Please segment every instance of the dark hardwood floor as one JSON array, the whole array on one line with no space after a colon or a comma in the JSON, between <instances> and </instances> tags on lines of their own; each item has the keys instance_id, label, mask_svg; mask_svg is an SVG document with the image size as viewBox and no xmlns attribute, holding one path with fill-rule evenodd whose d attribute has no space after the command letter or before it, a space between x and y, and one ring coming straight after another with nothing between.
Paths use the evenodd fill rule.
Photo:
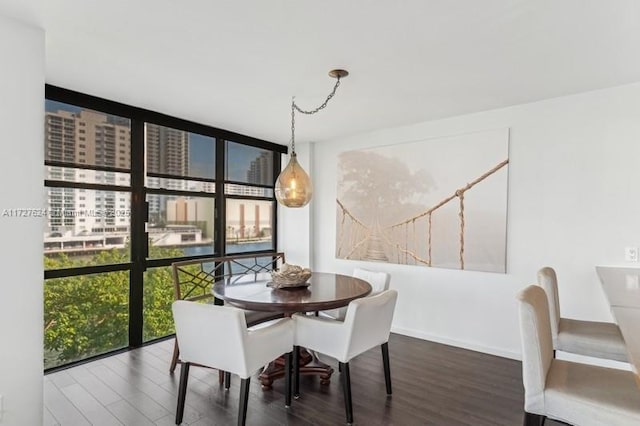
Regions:
<instances>
[{"instance_id":1,"label":"dark hardwood floor","mask_svg":"<svg viewBox=\"0 0 640 426\"><path fill-rule=\"evenodd\" d=\"M523 424L523 393L520 362L394 334L389 343L393 392L391 398L386 395L380 348L367 352L350 363L355 425L498 425L513 426ZM44 425L74 426L79 425L173 425L176 406L179 368L173 376L168 373L174 340L163 342L72 368L45 376L45 392ZM343 395L335 361L325 359L336 371L329 386L321 386L317 377L301 376L301 397L288 409L284 408L283 380L275 381L273 390L263 391L256 376L252 379L247 418L247 425L339 425L345 423ZM192 367L183 424L196 426L215 425L232 425L236 423L240 380L233 376L230 391L225 391L218 383L218 371ZM548 420L545 425L551 426L560 424Z\"/></svg>"}]
</instances>

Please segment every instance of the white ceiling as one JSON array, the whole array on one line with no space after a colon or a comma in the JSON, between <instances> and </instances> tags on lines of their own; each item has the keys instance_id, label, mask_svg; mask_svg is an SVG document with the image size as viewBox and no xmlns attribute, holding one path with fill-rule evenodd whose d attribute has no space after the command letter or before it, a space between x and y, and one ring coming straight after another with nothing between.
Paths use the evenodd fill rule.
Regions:
<instances>
[{"instance_id":1,"label":"white ceiling","mask_svg":"<svg viewBox=\"0 0 640 426\"><path fill-rule=\"evenodd\" d=\"M490 109L640 81L640 1L634 0L322 0L133 0L0 0L0 13L43 27L46 32L46 82L284 144L288 143L291 95L304 108L313 108L322 102L335 81L326 75L331 68L346 68L350 73L327 108L314 117L300 116L296 124L297 141L320 141L361 132Z\"/></svg>"}]
</instances>

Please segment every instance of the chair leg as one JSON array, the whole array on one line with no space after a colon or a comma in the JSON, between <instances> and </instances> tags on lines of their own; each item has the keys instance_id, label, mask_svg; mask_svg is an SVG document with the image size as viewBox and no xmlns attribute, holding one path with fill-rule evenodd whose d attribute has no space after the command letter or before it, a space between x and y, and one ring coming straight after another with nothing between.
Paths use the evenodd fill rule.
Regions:
<instances>
[{"instance_id":1,"label":"chair leg","mask_svg":"<svg viewBox=\"0 0 640 426\"><path fill-rule=\"evenodd\" d=\"M249 392L250 377L245 379L241 379L240 392L239 410L238 417L238 426L244 426L246 421L247 408Z\"/></svg>"},{"instance_id":2,"label":"chair leg","mask_svg":"<svg viewBox=\"0 0 640 426\"><path fill-rule=\"evenodd\" d=\"M230 372L224 372L224 380L225 386L224 386L226 390L229 390L230 388L231 376Z\"/></svg>"},{"instance_id":3,"label":"chair leg","mask_svg":"<svg viewBox=\"0 0 640 426\"><path fill-rule=\"evenodd\" d=\"M218 370L219 379L219 383L221 386L224 382L224 371L222 370Z\"/></svg>"},{"instance_id":4,"label":"chair leg","mask_svg":"<svg viewBox=\"0 0 640 426\"><path fill-rule=\"evenodd\" d=\"M543 426L545 422L546 418L545 416L526 412L525 413L523 426Z\"/></svg>"},{"instance_id":5,"label":"chair leg","mask_svg":"<svg viewBox=\"0 0 640 426\"><path fill-rule=\"evenodd\" d=\"M179 358L179 349L177 339L174 342L174 346L172 358L170 366L170 373L173 374L176 368Z\"/></svg>"},{"instance_id":6,"label":"chair leg","mask_svg":"<svg viewBox=\"0 0 640 426\"><path fill-rule=\"evenodd\" d=\"M178 400L176 414L176 419L175 421L177 425L181 424L183 419L184 409L185 405L186 393L190 363L182 363L181 368L181 374L178 393Z\"/></svg>"},{"instance_id":7,"label":"chair leg","mask_svg":"<svg viewBox=\"0 0 640 426\"><path fill-rule=\"evenodd\" d=\"M285 407L291 407L291 396L292 390L291 386L292 364L292 353L290 352L285 355Z\"/></svg>"},{"instance_id":8,"label":"chair leg","mask_svg":"<svg viewBox=\"0 0 640 426\"><path fill-rule=\"evenodd\" d=\"M390 367L388 347L388 342L382 344L381 347L384 369L384 372L386 388L387 395L391 395L392 393L391 377L390 372Z\"/></svg>"},{"instance_id":9,"label":"chair leg","mask_svg":"<svg viewBox=\"0 0 640 426\"><path fill-rule=\"evenodd\" d=\"M345 402L346 418L348 425L353 423L352 403L351 390L350 379L349 362L345 363L338 363L341 368L341 372L343 388Z\"/></svg>"},{"instance_id":10,"label":"chair leg","mask_svg":"<svg viewBox=\"0 0 640 426\"><path fill-rule=\"evenodd\" d=\"M294 398L298 399L300 395L299 394L299 375L300 375L299 371L300 355L299 346L294 346L293 351L293 368L294 372L293 385L293 392Z\"/></svg>"}]
</instances>

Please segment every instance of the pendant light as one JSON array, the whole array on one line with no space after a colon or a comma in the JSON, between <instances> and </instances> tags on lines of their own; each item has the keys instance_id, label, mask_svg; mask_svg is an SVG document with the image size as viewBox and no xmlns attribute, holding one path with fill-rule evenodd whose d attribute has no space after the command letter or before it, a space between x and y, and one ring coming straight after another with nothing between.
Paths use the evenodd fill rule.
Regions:
<instances>
[{"instance_id":1,"label":"pendant light","mask_svg":"<svg viewBox=\"0 0 640 426\"><path fill-rule=\"evenodd\" d=\"M329 72L329 76L337 79L334 88L323 103L318 107L312 110L302 110L295 102L295 96L292 100L291 109L291 151L289 163L277 178L275 186L275 195L278 202L284 206L293 208L302 207L308 204L312 197L313 193L313 188L311 180L309 176L300 165L297 160L297 156L295 150L295 112L297 111L303 114L311 115L316 113L325 108L330 99L334 96L342 78L348 76L348 72L344 70L333 70Z\"/></svg>"}]
</instances>

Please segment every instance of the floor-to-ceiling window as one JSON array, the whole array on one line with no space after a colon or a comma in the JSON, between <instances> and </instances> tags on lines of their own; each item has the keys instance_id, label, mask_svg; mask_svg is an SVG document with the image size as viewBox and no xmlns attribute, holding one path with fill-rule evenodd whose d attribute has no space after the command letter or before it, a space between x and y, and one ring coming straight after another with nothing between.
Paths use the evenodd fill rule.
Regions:
<instances>
[{"instance_id":1,"label":"floor-to-ceiling window","mask_svg":"<svg viewBox=\"0 0 640 426\"><path fill-rule=\"evenodd\" d=\"M200 258L243 252L270 251L276 249L276 205L273 190L274 179L280 168L280 157L286 147L226 131L47 85L45 132L46 201L41 214L47 217L44 231L45 277L45 369L50 369L116 350L131 347L174 333L170 305L173 300L173 287L170 266L177 259Z\"/></svg>"}]
</instances>

